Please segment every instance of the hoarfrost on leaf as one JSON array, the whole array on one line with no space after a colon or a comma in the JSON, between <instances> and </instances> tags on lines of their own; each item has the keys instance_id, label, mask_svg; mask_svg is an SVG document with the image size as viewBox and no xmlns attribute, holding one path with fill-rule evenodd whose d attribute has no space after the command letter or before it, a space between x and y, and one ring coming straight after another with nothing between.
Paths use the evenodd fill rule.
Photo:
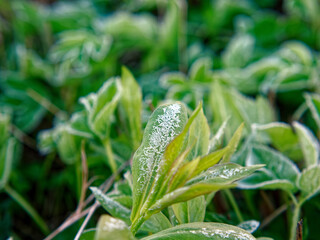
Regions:
<instances>
[{"instance_id":1,"label":"hoarfrost on leaf","mask_svg":"<svg viewBox=\"0 0 320 240\"><path fill-rule=\"evenodd\" d=\"M144 148L142 156L139 160L142 163L140 167L141 174L138 179L138 181L144 180L146 175L151 172L153 167L157 167L157 165L162 157L164 151L167 146L176 136L176 128L180 127L179 122L180 124L179 114L181 110L181 106L178 104L173 104L163 108L163 113L165 114L161 114L156 118L156 123L149 134L149 145ZM143 189L138 189L141 191Z\"/></svg>"}]
</instances>

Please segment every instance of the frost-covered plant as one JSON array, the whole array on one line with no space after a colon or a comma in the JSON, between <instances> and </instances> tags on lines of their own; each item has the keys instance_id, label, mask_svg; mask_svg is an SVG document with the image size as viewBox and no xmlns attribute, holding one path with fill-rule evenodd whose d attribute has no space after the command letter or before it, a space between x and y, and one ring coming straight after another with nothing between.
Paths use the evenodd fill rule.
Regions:
<instances>
[{"instance_id":1,"label":"frost-covered plant","mask_svg":"<svg viewBox=\"0 0 320 240\"><path fill-rule=\"evenodd\" d=\"M268 190L278 189L283 191L288 194L292 202L293 213L291 217L290 231L289 232L291 240L296 239L296 226L300 218L302 205L310 199L320 193L320 146L319 142L308 128L299 122L294 122L292 127L288 124L277 122L262 125L258 124L253 125L253 136L260 143L255 143L245 144L243 148L235 159L242 159L241 155L245 156L244 165L248 166L258 164L265 164L263 171L256 172L247 178L240 181L238 187L245 189L270 189ZM267 146L260 144L264 141L273 145L279 152ZM305 160L300 164L300 168L295 164L293 160L298 161L302 159Z\"/></svg>"},{"instance_id":2,"label":"frost-covered plant","mask_svg":"<svg viewBox=\"0 0 320 240\"><path fill-rule=\"evenodd\" d=\"M157 233L144 239L171 239L179 236L190 239L205 239L210 236L216 239L255 239L251 234L237 227L214 223L193 223L197 222L203 222L206 204L204 195L223 189L234 187L234 182L251 174L264 165L257 165L245 167L229 162L231 156L236 149L241 136L243 125L239 127L226 147L209 153L209 145L210 129L200 103L188 120L186 107L180 102L162 105L155 110L151 116L146 127L142 143L133 156L132 165L132 178L127 174L128 183L131 183L130 195L132 191L132 200L129 207L124 205L123 199L118 198L121 194L115 195L111 193L104 195L98 188L91 188L97 199L108 212L119 220L109 217L102 217L99 222L96 234L96 239L108 239L113 231L124 232L123 237L117 239L131 239L138 233L137 237L146 232ZM123 220L124 224L114 224L113 222ZM165 209L169 209L165 215ZM132 235L128 234L131 230Z\"/></svg>"}]
</instances>

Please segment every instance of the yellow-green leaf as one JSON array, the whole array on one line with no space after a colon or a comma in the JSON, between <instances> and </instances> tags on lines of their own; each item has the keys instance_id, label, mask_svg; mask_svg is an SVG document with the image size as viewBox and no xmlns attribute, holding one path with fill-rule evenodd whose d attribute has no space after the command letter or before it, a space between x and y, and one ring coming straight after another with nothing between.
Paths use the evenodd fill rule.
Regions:
<instances>
[{"instance_id":1,"label":"yellow-green leaf","mask_svg":"<svg viewBox=\"0 0 320 240\"><path fill-rule=\"evenodd\" d=\"M108 215L102 215L99 219L95 236L95 240L115 240L113 239L122 240L133 240L135 239L129 229L127 225L121 220L112 217Z\"/></svg>"},{"instance_id":2,"label":"yellow-green leaf","mask_svg":"<svg viewBox=\"0 0 320 240\"><path fill-rule=\"evenodd\" d=\"M141 140L142 136L141 125L142 101L142 95L141 90L138 84L131 73L126 67L122 67L121 83L123 91L122 92L120 101L125 113L126 120L129 127L130 134L131 140L132 145L135 150L139 147Z\"/></svg>"}]
</instances>

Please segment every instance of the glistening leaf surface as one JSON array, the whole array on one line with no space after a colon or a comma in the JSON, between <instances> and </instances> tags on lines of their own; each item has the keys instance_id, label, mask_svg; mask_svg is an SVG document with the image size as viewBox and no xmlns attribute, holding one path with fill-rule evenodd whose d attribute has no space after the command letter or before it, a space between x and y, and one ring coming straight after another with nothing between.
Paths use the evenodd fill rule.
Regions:
<instances>
[{"instance_id":1,"label":"glistening leaf surface","mask_svg":"<svg viewBox=\"0 0 320 240\"><path fill-rule=\"evenodd\" d=\"M239 186L242 188L255 188L276 189L280 189L292 192L295 192L297 189L296 182L300 172L296 165L289 159L280 153L267 147L258 145L253 147L246 160L246 165L265 164L266 166L258 172L253 174L245 179L239 182Z\"/></svg>"},{"instance_id":2,"label":"glistening leaf surface","mask_svg":"<svg viewBox=\"0 0 320 240\"><path fill-rule=\"evenodd\" d=\"M175 104L164 105L157 108L151 116L146 127L142 143L134 155L132 163L133 191L133 206L131 220L135 218L140 209L145 197L149 194L150 189L146 189L153 181L158 169L159 163L161 161L164 152L169 143L181 132L187 120L187 115L185 107L180 103L173 103Z\"/></svg>"},{"instance_id":3,"label":"glistening leaf surface","mask_svg":"<svg viewBox=\"0 0 320 240\"><path fill-rule=\"evenodd\" d=\"M170 240L174 239L189 240L209 240L207 239L216 240L255 240L255 238L248 232L240 228L233 226L225 224L219 223L190 223L188 224L184 224L165 230L153 235L143 238L143 240Z\"/></svg>"},{"instance_id":4,"label":"glistening leaf surface","mask_svg":"<svg viewBox=\"0 0 320 240\"><path fill-rule=\"evenodd\" d=\"M153 204L156 200L160 198L167 192L166 189L167 183L171 178L185 158L183 155L188 151L188 149L184 151L187 140L188 132L194 121L197 117L202 108L202 104L200 103L197 108L193 112L181 133L169 143L167 147L159 164L155 179L149 194L143 206L142 211L144 211Z\"/></svg>"},{"instance_id":5,"label":"glistening leaf surface","mask_svg":"<svg viewBox=\"0 0 320 240\"><path fill-rule=\"evenodd\" d=\"M224 164L221 164L213 166L203 173L187 182L187 185L189 185L197 183L207 183L224 184L228 184L240 179L248 176L254 172L258 169L262 168L265 165L256 165L245 167L243 167L237 164L233 163L228 163Z\"/></svg>"},{"instance_id":6,"label":"glistening leaf surface","mask_svg":"<svg viewBox=\"0 0 320 240\"><path fill-rule=\"evenodd\" d=\"M99 189L95 187L90 187L91 191L93 192L95 197L104 209L109 212L112 216L120 219L127 223L129 226L130 224L130 216L131 212L130 210L119 203L115 201L111 198L107 196Z\"/></svg>"},{"instance_id":7,"label":"glistening leaf surface","mask_svg":"<svg viewBox=\"0 0 320 240\"><path fill-rule=\"evenodd\" d=\"M250 220L242 222L237 226L251 233L255 232L258 228L260 224L258 221L254 220Z\"/></svg>"}]
</instances>

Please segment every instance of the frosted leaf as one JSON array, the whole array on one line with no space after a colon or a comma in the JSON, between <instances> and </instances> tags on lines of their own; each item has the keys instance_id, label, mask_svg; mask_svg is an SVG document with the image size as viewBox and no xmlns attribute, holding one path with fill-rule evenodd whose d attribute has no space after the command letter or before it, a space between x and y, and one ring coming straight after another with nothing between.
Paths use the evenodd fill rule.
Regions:
<instances>
[{"instance_id":1,"label":"frosted leaf","mask_svg":"<svg viewBox=\"0 0 320 240\"><path fill-rule=\"evenodd\" d=\"M251 233L255 232L258 228L260 224L258 221L254 220L250 220L242 222L237 226Z\"/></svg>"},{"instance_id":2,"label":"frosted leaf","mask_svg":"<svg viewBox=\"0 0 320 240\"><path fill-rule=\"evenodd\" d=\"M99 189L95 187L90 187L91 191L94 193L95 197L104 209L108 211L111 215L120 219L124 221L129 224L130 224L130 220L129 220L131 212L130 209L127 208L122 205L111 198L107 196Z\"/></svg>"},{"instance_id":3,"label":"frosted leaf","mask_svg":"<svg viewBox=\"0 0 320 240\"><path fill-rule=\"evenodd\" d=\"M205 240L209 239L222 240L226 239L231 240L255 240L255 238L248 232L240 228L230 225L218 223L190 223L188 224L182 224L178 226L165 230L150 236L143 239L146 240L151 240L155 239L160 240L182 239L199 240Z\"/></svg>"},{"instance_id":4,"label":"frosted leaf","mask_svg":"<svg viewBox=\"0 0 320 240\"><path fill-rule=\"evenodd\" d=\"M143 150L142 155L140 155L139 161L141 164L139 169L140 171L140 175L138 178L138 182L142 183L145 179L146 175L150 174L153 167L156 167L163 155L163 153L168 144L178 135L177 129L178 129L182 126L178 123L182 122L179 116L181 112L181 104L173 104L163 108L163 114L158 116L153 126L151 131L148 135L149 141L147 146L144 146ZM140 188L139 191L143 191Z\"/></svg>"},{"instance_id":5,"label":"frosted leaf","mask_svg":"<svg viewBox=\"0 0 320 240\"><path fill-rule=\"evenodd\" d=\"M119 230L127 228L126 224L122 221L118 219L112 218L110 218L109 222L104 222L102 228L103 231L109 231L115 229L119 229Z\"/></svg>"},{"instance_id":6,"label":"frosted leaf","mask_svg":"<svg viewBox=\"0 0 320 240\"><path fill-rule=\"evenodd\" d=\"M220 164L210 168L199 176L192 179L187 183L188 185L193 184L199 182L222 183L230 183L245 177L251 174L258 169L264 166L262 165L256 165L247 167L243 167L237 164L231 163L227 163L229 164Z\"/></svg>"},{"instance_id":7,"label":"frosted leaf","mask_svg":"<svg viewBox=\"0 0 320 240\"><path fill-rule=\"evenodd\" d=\"M150 189L148 187L154 180L159 168L165 150L169 143L181 132L187 121L187 115L185 107L180 103L173 103L175 104L164 105L160 106L154 111L149 120L145 130L142 143L134 155L132 165L133 189L134 190L133 197L133 215L135 215L135 211L138 209L139 205L143 199L145 193L147 194Z\"/></svg>"}]
</instances>

